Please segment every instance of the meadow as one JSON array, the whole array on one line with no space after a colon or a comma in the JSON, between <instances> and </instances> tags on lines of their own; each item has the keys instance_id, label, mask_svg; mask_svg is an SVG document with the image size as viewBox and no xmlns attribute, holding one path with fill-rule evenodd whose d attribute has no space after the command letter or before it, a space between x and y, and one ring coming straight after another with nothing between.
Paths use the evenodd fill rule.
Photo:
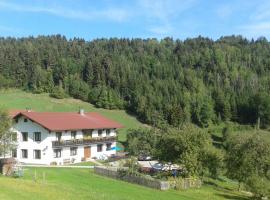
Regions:
<instances>
[{"instance_id":1,"label":"meadow","mask_svg":"<svg viewBox=\"0 0 270 200\"><path fill-rule=\"evenodd\" d=\"M20 178L11 178L0 176L0 186L1 190L0 195L0 199L11 200L58 200L87 200L167 200L200 200L204 199L209 200L217 200L234 199L243 200L248 199L247 196L236 191L237 184L226 179L222 179L214 181L209 179L209 184L203 186L199 189L191 189L183 191L167 190L169 191L160 191L108 178L94 174L93 170L87 169L48 168L24 168L24 176ZM36 179L34 178L36 173Z\"/></svg>"},{"instance_id":2,"label":"meadow","mask_svg":"<svg viewBox=\"0 0 270 200\"><path fill-rule=\"evenodd\" d=\"M47 94L35 94L26 92L21 90L13 89L9 89L7 90L0 90L0 107L7 109L24 109L29 108L35 111L58 112L77 112L81 108L89 112L97 112L101 114L122 124L125 127L119 130L118 139L120 141L125 141L127 129L138 128L145 125L141 123L134 117L128 114L123 110L111 110L101 109L97 108L91 104L83 101L71 98L59 99L52 98Z\"/></svg>"}]
</instances>

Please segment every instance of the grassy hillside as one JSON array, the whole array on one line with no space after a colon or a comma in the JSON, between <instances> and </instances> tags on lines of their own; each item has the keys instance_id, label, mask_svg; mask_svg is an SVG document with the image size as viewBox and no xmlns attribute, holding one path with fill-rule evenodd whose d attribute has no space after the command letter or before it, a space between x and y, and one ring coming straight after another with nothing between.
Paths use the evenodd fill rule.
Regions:
<instances>
[{"instance_id":1,"label":"grassy hillside","mask_svg":"<svg viewBox=\"0 0 270 200\"><path fill-rule=\"evenodd\" d=\"M121 141L125 140L126 132L129 128L137 128L143 125L134 117L129 115L125 111L121 110L113 110L99 109L88 103L77 100L72 98L60 99L56 99L52 98L47 94L35 94L29 93L19 90L9 89L11 90L0 90L0 106L9 109L20 109L31 108L32 110L39 111L65 112L68 111L78 111L80 107L86 110L84 111L91 111L98 112L107 117L111 119L115 120L124 125L124 128L119 131L119 140Z\"/></svg>"},{"instance_id":2,"label":"grassy hillside","mask_svg":"<svg viewBox=\"0 0 270 200\"><path fill-rule=\"evenodd\" d=\"M173 190L165 191L160 191L108 178L96 175L92 171L88 169L38 168L26 168L25 170L24 177L18 179L3 177L0 176L0 186L1 190L0 195L0 199L11 200L22 199L33 200L37 199L42 200L58 200L62 199L69 200L81 199L96 200L165 200L202 200L216 200L235 199L242 200L247 199L245 195L235 192L237 185L225 180L214 182L213 181L211 186L206 185L199 189L192 189L184 191L177 191ZM37 178L38 176L37 182L32 181L36 170ZM46 180L43 182L43 173L45 173Z\"/></svg>"}]
</instances>

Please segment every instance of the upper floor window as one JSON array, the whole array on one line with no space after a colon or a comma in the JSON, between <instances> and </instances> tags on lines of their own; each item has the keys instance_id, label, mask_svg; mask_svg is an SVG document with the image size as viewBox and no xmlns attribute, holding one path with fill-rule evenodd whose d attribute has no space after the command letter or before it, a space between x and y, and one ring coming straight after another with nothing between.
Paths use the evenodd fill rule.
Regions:
<instances>
[{"instance_id":1,"label":"upper floor window","mask_svg":"<svg viewBox=\"0 0 270 200\"><path fill-rule=\"evenodd\" d=\"M26 118L24 118L24 122L28 122L28 119Z\"/></svg>"},{"instance_id":2,"label":"upper floor window","mask_svg":"<svg viewBox=\"0 0 270 200\"><path fill-rule=\"evenodd\" d=\"M92 138L92 130L83 130L83 138L85 139Z\"/></svg>"},{"instance_id":3,"label":"upper floor window","mask_svg":"<svg viewBox=\"0 0 270 200\"><path fill-rule=\"evenodd\" d=\"M28 150L26 149L22 149L21 152L21 157L24 158L28 158Z\"/></svg>"},{"instance_id":4,"label":"upper floor window","mask_svg":"<svg viewBox=\"0 0 270 200\"><path fill-rule=\"evenodd\" d=\"M63 150L59 149L54 149L54 158L60 158L61 156L61 151Z\"/></svg>"},{"instance_id":5,"label":"upper floor window","mask_svg":"<svg viewBox=\"0 0 270 200\"><path fill-rule=\"evenodd\" d=\"M34 159L41 159L41 150L34 150Z\"/></svg>"},{"instance_id":6,"label":"upper floor window","mask_svg":"<svg viewBox=\"0 0 270 200\"><path fill-rule=\"evenodd\" d=\"M102 135L103 130L101 129L99 129L98 132L98 137L101 137Z\"/></svg>"},{"instance_id":7,"label":"upper floor window","mask_svg":"<svg viewBox=\"0 0 270 200\"><path fill-rule=\"evenodd\" d=\"M77 155L77 149L79 148L75 147L71 147L70 150L70 155L73 156Z\"/></svg>"},{"instance_id":8,"label":"upper floor window","mask_svg":"<svg viewBox=\"0 0 270 200\"><path fill-rule=\"evenodd\" d=\"M17 158L17 149L12 149L12 156L13 158Z\"/></svg>"},{"instance_id":9,"label":"upper floor window","mask_svg":"<svg viewBox=\"0 0 270 200\"><path fill-rule=\"evenodd\" d=\"M71 131L71 139L76 139L77 132L75 131Z\"/></svg>"},{"instance_id":10,"label":"upper floor window","mask_svg":"<svg viewBox=\"0 0 270 200\"><path fill-rule=\"evenodd\" d=\"M34 135L34 141L40 142L41 140L41 132L35 132Z\"/></svg>"},{"instance_id":11,"label":"upper floor window","mask_svg":"<svg viewBox=\"0 0 270 200\"><path fill-rule=\"evenodd\" d=\"M103 146L102 144L98 144L97 147L97 152L102 152Z\"/></svg>"},{"instance_id":12,"label":"upper floor window","mask_svg":"<svg viewBox=\"0 0 270 200\"><path fill-rule=\"evenodd\" d=\"M106 136L110 136L110 129L106 129Z\"/></svg>"},{"instance_id":13,"label":"upper floor window","mask_svg":"<svg viewBox=\"0 0 270 200\"><path fill-rule=\"evenodd\" d=\"M56 139L57 141L61 141L62 133L60 132L56 132Z\"/></svg>"},{"instance_id":14,"label":"upper floor window","mask_svg":"<svg viewBox=\"0 0 270 200\"><path fill-rule=\"evenodd\" d=\"M22 132L22 141L28 141L28 132Z\"/></svg>"}]
</instances>

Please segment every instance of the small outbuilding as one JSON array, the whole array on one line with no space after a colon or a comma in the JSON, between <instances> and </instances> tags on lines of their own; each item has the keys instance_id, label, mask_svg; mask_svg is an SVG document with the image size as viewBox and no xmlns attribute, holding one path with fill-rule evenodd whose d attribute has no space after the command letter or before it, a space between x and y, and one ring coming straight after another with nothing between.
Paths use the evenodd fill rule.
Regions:
<instances>
[{"instance_id":1,"label":"small outbuilding","mask_svg":"<svg viewBox=\"0 0 270 200\"><path fill-rule=\"evenodd\" d=\"M6 176L9 176L13 174L14 172L14 167L16 164L16 160L13 158L3 158L1 159L0 160L0 173Z\"/></svg>"}]
</instances>

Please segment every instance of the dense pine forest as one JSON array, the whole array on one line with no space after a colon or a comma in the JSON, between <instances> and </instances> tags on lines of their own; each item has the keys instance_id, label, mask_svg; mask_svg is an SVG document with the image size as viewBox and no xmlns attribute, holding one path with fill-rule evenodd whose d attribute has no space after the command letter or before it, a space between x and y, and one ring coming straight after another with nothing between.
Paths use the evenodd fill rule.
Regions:
<instances>
[{"instance_id":1,"label":"dense pine forest","mask_svg":"<svg viewBox=\"0 0 270 200\"><path fill-rule=\"evenodd\" d=\"M22 38L0 38L0 88L12 87L21 88L36 93L50 93L52 97L60 98L71 96L92 103L96 106L109 109L125 109L129 112L134 114L143 122L156 125L162 123L168 123L176 128L186 122L191 122L204 127L224 121L233 121L243 124L255 124L259 122L261 128L266 128L270 123L270 44L264 37L256 40L248 40L240 36L223 37L215 41L207 38L199 37L182 41L169 38L159 40L155 39L100 39L89 41L76 38L69 40L59 34L52 36L46 36Z\"/></svg>"}]
</instances>

